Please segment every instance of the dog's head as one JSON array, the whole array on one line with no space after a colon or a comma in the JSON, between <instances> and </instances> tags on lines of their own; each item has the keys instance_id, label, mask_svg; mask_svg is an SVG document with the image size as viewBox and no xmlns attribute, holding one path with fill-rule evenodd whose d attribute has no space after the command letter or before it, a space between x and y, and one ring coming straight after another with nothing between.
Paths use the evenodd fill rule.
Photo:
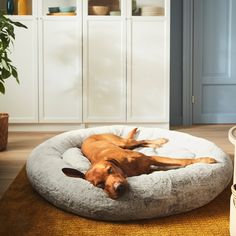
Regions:
<instances>
[{"instance_id":1,"label":"dog's head","mask_svg":"<svg viewBox=\"0 0 236 236\"><path fill-rule=\"evenodd\" d=\"M124 173L115 160L105 160L107 161L102 161L95 164L91 166L91 168L84 174L77 170L69 168L64 168L62 169L63 173L70 177L83 178L90 182L91 183L95 186L101 188L108 194L110 198L114 199L118 198L124 194L127 188L127 181Z\"/></svg>"}]
</instances>

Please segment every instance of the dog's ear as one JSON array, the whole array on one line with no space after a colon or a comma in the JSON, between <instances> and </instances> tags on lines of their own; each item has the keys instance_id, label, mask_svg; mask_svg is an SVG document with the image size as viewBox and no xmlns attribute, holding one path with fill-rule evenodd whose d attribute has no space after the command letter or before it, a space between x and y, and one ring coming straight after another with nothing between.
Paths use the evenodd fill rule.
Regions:
<instances>
[{"instance_id":1,"label":"dog's ear","mask_svg":"<svg viewBox=\"0 0 236 236\"><path fill-rule=\"evenodd\" d=\"M84 174L81 172L75 169L69 168L63 168L62 171L64 174L70 177L79 178L85 179L85 174Z\"/></svg>"}]
</instances>

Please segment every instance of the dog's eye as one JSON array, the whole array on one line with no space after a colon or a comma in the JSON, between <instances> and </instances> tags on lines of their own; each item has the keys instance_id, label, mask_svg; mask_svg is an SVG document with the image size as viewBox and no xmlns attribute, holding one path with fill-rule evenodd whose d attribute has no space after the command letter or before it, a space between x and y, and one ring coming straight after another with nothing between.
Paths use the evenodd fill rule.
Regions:
<instances>
[{"instance_id":1,"label":"dog's eye","mask_svg":"<svg viewBox=\"0 0 236 236\"><path fill-rule=\"evenodd\" d=\"M105 188L105 183L103 182L101 182L97 184L96 187L103 189Z\"/></svg>"},{"instance_id":2,"label":"dog's eye","mask_svg":"<svg viewBox=\"0 0 236 236\"><path fill-rule=\"evenodd\" d=\"M113 172L112 167L109 167L108 171L107 169L108 174L112 174Z\"/></svg>"}]
</instances>

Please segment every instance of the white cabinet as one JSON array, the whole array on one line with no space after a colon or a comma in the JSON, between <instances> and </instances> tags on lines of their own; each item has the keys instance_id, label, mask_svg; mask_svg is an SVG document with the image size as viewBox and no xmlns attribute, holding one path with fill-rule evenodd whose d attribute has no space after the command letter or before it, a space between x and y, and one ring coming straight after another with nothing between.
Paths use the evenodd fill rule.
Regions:
<instances>
[{"instance_id":1,"label":"white cabinet","mask_svg":"<svg viewBox=\"0 0 236 236\"><path fill-rule=\"evenodd\" d=\"M170 64L169 60L170 48L170 0L138 0L136 1L127 1L127 14L128 18L127 23L127 121L130 123L145 123L156 124L163 127L169 127L169 74ZM135 10L135 4L139 10ZM129 4L129 2L133 2L133 4Z\"/></svg>"},{"instance_id":2,"label":"white cabinet","mask_svg":"<svg viewBox=\"0 0 236 236\"><path fill-rule=\"evenodd\" d=\"M125 55L126 43L126 26L122 17L96 16L87 15L88 3L84 5L83 45L83 64L84 96L84 113L83 115L85 123L126 122L126 59Z\"/></svg>"},{"instance_id":3,"label":"white cabinet","mask_svg":"<svg viewBox=\"0 0 236 236\"><path fill-rule=\"evenodd\" d=\"M13 16L19 21L26 24L29 28L28 30L18 29L17 38L13 56L19 71L21 84L17 85L14 81L9 81L6 97L2 95L0 101L1 111L10 112L11 122L22 123L30 123L43 125L50 124L81 124L85 126L91 126L99 124L138 124L143 125L147 124L169 127L169 82L170 0L75 0L50 0L40 1L32 0L31 12L33 16ZM76 13L69 15L63 13L57 14L48 14L48 7L76 6ZM107 6L107 13L99 14L93 6L102 5Z\"/></svg>"},{"instance_id":4,"label":"white cabinet","mask_svg":"<svg viewBox=\"0 0 236 236\"><path fill-rule=\"evenodd\" d=\"M166 16L153 19L142 17L132 17L128 22L127 38L128 36L127 55L128 64L127 71L127 80L128 84L127 93L128 94L127 101L127 118L128 122L141 122L164 123L169 123L169 21Z\"/></svg>"},{"instance_id":5,"label":"white cabinet","mask_svg":"<svg viewBox=\"0 0 236 236\"><path fill-rule=\"evenodd\" d=\"M135 123L150 123L155 124L162 123L168 126L169 120L169 35L170 26L169 5L169 0L130 1L120 1L120 16L109 16L91 15L87 14L88 5L92 6L91 2L98 4L96 0L84 1L84 23L83 32L84 38L83 45L84 61L83 59L84 81L84 121L87 123L122 122Z\"/></svg>"},{"instance_id":6,"label":"white cabinet","mask_svg":"<svg viewBox=\"0 0 236 236\"><path fill-rule=\"evenodd\" d=\"M39 102L39 122L42 123L81 123L82 121L82 28L81 1L57 1L42 1L39 7L41 14L39 18ZM77 6L77 14L71 16L66 14L64 15L57 14L53 15L48 15L48 8L57 6L59 7L72 6Z\"/></svg>"},{"instance_id":7,"label":"white cabinet","mask_svg":"<svg viewBox=\"0 0 236 236\"><path fill-rule=\"evenodd\" d=\"M39 49L40 67L39 71L40 79L39 87L40 89L39 99L40 103L40 122L47 122L45 123L54 122L75 122L82 123L82 70L81 65L82 61L81 36L80 25L78 21L70 18L68 19L64 19L53 17L44 17L40 21L40 26L39 28L41 33L39 39L40 45Z\"/></svg>"},{"instance_id":8,"label":"white cabinet","mask_svg":"<svg viewBox=\"0 0 236 236\"><path fill-rule=\"evenodd\" d=\"M36 29L37 22L35 17L31 16L24 16L19 19L18 17L12 15L11 19L15 21L19 21L28 27L28 29L20 28L15 28L16 39L13 46L12 51L11 57L13 64L17 67L20 84L16 83L15 79L8 79L6 83L6 95L0 95L0 111L9 113L11 123L38 123L38 86L37 63L38 63L37 56L37 27Z\"/></svg>"},{"instance_id":9,"label":"white cabinet","mask_svg":"<svg viewBox=\"0 0 236 236\"><path fill-rule=\"evenodd\" d=\"M28 16L18 16L17 13L11 18L16 21L20 21L29 28L26 30L16 27L16 39L12 55L13 61L17 68L19 73L20 85L16 84L14 80L9 80L7 84L7 95L1 96L0 103L1 111L10 113L10 123L71 123L82 123L82 24L82 1L71 0L51 1L43 1L29 0ZM63 7L72 5L77 7L78 13L72 16L62 15L48 16L48 8L54 6Z\"/></svg>"}]
</instances>

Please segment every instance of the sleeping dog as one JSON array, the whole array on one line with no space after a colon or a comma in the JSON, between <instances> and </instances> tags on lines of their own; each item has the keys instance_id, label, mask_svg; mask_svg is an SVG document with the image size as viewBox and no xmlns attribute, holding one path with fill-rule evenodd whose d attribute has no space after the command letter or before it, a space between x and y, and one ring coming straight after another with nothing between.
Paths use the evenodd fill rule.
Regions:
<instances>
[{"instance_id":1,"label":"sleeping dog","mask_svg":"<svg viewBox=\"0 0 236 236\"><path fill-rule=\"evenodd\" d=\"M180 159L156 156L149 156L133 150L134 149L140 147L149 147L156 148L160 147L169 140L162 138L155 140L135 140L134 137L137 131L136 127L125 138L112 134L99 134L90 136L83 141L81 149L84 156L91 162L91 166L88 171L84 174L75 169L69 168L63 168L62 170L67 176L79 178L84 178L95 186L103 189L111 199L116 199L123 195L127 189L128 184L126 177L136 176L150 173L155 170L162 169L170 169L184 167L196 163L204 163L211 164L216 163L215 159L208 157L204 157L193 159Z\"/></svg>"}]
</instances>

